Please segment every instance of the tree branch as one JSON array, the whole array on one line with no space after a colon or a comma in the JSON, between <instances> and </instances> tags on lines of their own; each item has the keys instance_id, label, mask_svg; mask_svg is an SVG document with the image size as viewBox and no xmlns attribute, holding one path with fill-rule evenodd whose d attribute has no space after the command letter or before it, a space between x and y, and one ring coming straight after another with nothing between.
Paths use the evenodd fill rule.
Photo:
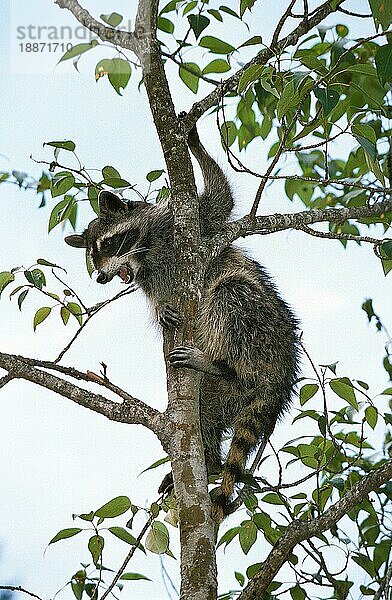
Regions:
<instances>
[{"instance_id":1,"label":"tree branch","mask_svg":"<svg viewBox=\"0 0 392 600\"><path fill-rule=\"evenodd\" d=\"M299 229L304 226L320 222L327 222L342 223L351 219L360 219L364 217L379 216L392 212L392 200L388 200L381 202L377 202L370 206L366 205L361 207L314 209L296 213L276 214L256 217L252 218L248 215L240 219L229 224L224 230L212 238L209 244L214 254L219 252L223 247L241 237L257 234L267 234L292 228Z\"/></svg>"},{"instance_id":2,"label":"tree branch","mask_svg":"<svg viewBox=\"0 0 392 600\"><path fill-rule=\"evenodd\" d=\"M307 15L294 30L281 40L271 44L271 46L262 51L235 73L219 85L208 95L203 99L195 103L184 119L184 127L189 131L203 113L219 103L221 97L228 92L236 89L241 76L248 67L252 65L265 65L271 57L280 53L286 48L296 44L300 38L314 28L330 14L336 11L345 0L338 0L337 4L333 8L331 0L326 0L309 19Z\"/></svg>"},{"instance_id":3,"label":"tree branch","mask_svg":"<svg viewBox=\"0 0 392 600\"><path fill-rule=\"evenodd\" d=\"M134 33L130 32L117 30L104 25L98 21L85 9L81 6L77 0L55 0L55 2L60 8L69 10L81 24L99 37L103 41L108 42L132 51L137 55L138 46L135 39Z\"/></svg>"},{"instance_id":4,"label":"tree branch","mask_svg":"<svg viewBox=\"0 0 392 600\"><path fill-rule=\"evenodd\" d=\"M372 471L356 484L339 500L319 517L307 521L295 520L290 524L274 546L258 572L241 593L237 600L257 600L262 592L266 590L276 574L287 559L297 544L331 528L335 524L352 509L365 499L370 492L375 490L388 481L392 476L392 460L389 460L380 467Z\"/></svg>"},{"instance_id":5,"label":"tree branch","mask_svg":"<svg viewBox=\"0 0 392 600\"><path fill-rule=\"evenodd\" d=\"M167 424L162 414L143 402L133 397L105 379L89 375L68 367L64 367L48 361L43 361L0 352L0 367L6 370L12 378L30 381L57 393L84 407L106 416L110 420L131 424L141 424L153 431L167 449L167 439L170 435L168 431ZM38 367L54 370L77 379L97 383L116 393L123 399L123 403L116 403L99 394L88 391L68 381L42 370Z\"/></svg>"},{"instance_id":6,"label":"tree branch","mask_svg":"<svg viewBox=\"0 0 392 600\"><path fill-rule=\"evenodd\" d=\"M7 590L13 592L23 593L28 595L39 600L42 600L42 598L34 593L27 590L20 586L4 585L0 585L0 590Z\"/></svg>"},{"instance_id":7,"label":"tree branch","mask_svg":"<svg viewBox=\"0 0 392 600\"><path fill-rule=\"evenodd\" d=\"M345 233L340 233L324 232L312 229L306 225L303 225L296 228L312 236L320 238L353 241L370 243L374 245L379 246L380 244L391 240L390 238L380 239L367 236L358 235Z\"/></svg>"}]
</instances>

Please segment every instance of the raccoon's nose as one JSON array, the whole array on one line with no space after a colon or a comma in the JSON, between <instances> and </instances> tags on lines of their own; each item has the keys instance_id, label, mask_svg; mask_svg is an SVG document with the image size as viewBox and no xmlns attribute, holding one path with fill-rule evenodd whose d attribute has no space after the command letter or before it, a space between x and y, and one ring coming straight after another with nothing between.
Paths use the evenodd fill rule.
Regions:
<instances>
[{"instance_id":1,"label":"raccoon's nose","mask_svg":"<svg viewBox=\"0 0 392 600\"><path fill-rule=\"evenodd\" d=\"M109 277L103 272L100 272L97 278L97 282L101 284L105 284L109 281Z\"/></svg>"}]
</instances>

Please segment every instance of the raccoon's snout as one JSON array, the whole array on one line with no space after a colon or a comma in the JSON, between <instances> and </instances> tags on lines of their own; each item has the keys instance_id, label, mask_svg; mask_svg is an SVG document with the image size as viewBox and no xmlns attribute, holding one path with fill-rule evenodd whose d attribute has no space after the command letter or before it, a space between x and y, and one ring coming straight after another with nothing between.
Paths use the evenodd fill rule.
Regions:
<instances>
[{"instance_id":1,"label":"raccoon's snout","mask_svg":"<svg viewBox=\"0 0 392 600\"><path fill-rule=\"evenodd\" d=\"M110 280L109 276L105 273L104 272L100 272L98 275L97 279L96 281L101 284L106 284Z\"/></svg>"}]
</instances>

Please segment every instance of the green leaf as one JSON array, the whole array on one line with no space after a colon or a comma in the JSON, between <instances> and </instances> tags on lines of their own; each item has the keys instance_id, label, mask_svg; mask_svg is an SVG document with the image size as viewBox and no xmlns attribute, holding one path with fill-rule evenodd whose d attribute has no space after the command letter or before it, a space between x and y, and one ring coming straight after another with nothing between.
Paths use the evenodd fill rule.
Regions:
<instances>
[{"instance_id":1,"label":"green leaf","mask_svg":"<svg viewBox=\"0 0 392 600\"><path fill-rule=\"evenodd\" d=\"M152 525L146 538L145 545L146 549L153 553L160 554L164 554L168 550L169 542L169 534L167 529L165 525L159 521L155 521Z\"/></svg>"},{"instance_id":2,"label":"green leaf","mask_svg":"<svg viewBox=\"0 0 392 600\"><path fill-rule=\"evenodd\" d=\"M157 197L156 198L156 203L162 202L166 200L170 197L170 190L168 187L164 186L159 190Z\"/></svg>"},{"instance_id":3,"label":"green leaf","mask_svg":"<svg viewBox=\"0 0 392 600\"><path fill-rule=\"evenodd\" d=\"M323 108L324 115L327 116L335 107L338 104L340 97L339 93L337 91L326 88L315 88L314 93L316 97L320 102Z\"/></svg>"},{"instance_id":4,"label":"green leaf","mask_svg":"<svg viewBox=\"0 0 392 600\"><path fill-rule=\"evenodd\" d=\"M375 429L378 419L378 413L377 409L373 406L368 406L365 411L365 414L366 420L369 425L372 429Z\"/></svg>"},{"instance_id":5,"label":"green leaf","mask_svg":"<svg viewBox=\"0 0 392 600\"><path fill-rule=\"evenodd\" d=\"M120 580L143 580L152 581L149 578L139 573L126 572L128 573L124 573L120 578Z\"/></svg>"},{"instance_id":6,"label":"green leaf","mask_svg":"<svg viewBox=\"0 0 392 600\"><path fill-rule=\"evenodd\" d=\"M66 195L52 210L49 220L48 227L48 233L56 226L60 223L70 218L72 210L75 206L75 201L74 197L70 195Z\"/></svg>"},{"instance_id":7,"label":"green leaf","mask_svg":"<svg viewBox=\"0 0 392 600\"><path fill-rule=\"evenodd\" d=\"M318 384L306 384L301 388L300 393L300 401L301 407L316 394L319 388Z\"/></svg>"},{"instance_id":8,"label":"green leaf","mask_svg":"<svg viewBox=\"0 0 392 600\"><path fill-rule=\"evenodd\" d=\"M105 184L113 188L123 188L130 187L131 184L128 181L121 178L109 178L105 180Z\"/></svg>"},{"instance_id":9,"label":"green leaf","mask_svg":"<svg viewBox=\"0 0 392 600\"><path fill-rule=\"evenodd\" d=\"M337 362L328 364L322 364L319 366L326 368L327 368L336 375L336 370L338 362L337 360Z\"/></svg>"},{"instance_id":10,"label":"green leaf","mask_svg":"<svg viewBox=\"0 0 392 600\"><path fill-rule=\"evenodd\" d=\"M107 75L112 86L119 95L122 95L120 90L125 88L129 81L131 74L131 67L129 62L120 58L116 58L114 59L104 59L98 62L95 69L95 77L96 81Z\"/></svg>"},{"instance_id":11,"label":"green leaf","mask_svg":"<svg viewBox=\"0 0 392 600\"><path fill-rule=\"evenodd\" d=\"M104 539L102 536L98 535L93 535L89 540L88 544L88 548L92 556L95 567L96 566L102 554L102 553L104 546Z\"/></svg>"},{"instance_id":12,"label":"green leaf","mask_svg":"<svg viewBox=\"0 0 392 600\"><path fill-rule=\"evenodd\" d=\"M225 544L225 548L228 544L230 544L233 539L238 535L240 528L241 527L237 526L226 531L222 536L219 541L217 545L217 548L223 544Z\"/></svg>"},{"instance_id":13,"label":"green leaf","mask_svg":"<svg viewBox=\"0 0 392 600\"><path fill-rule=\"evenodd\" d=\"M131 75L131 67L130 63L126 60L119 58L115 58L111 60L111 68L108 74L109 81L118 94L122 95L120 91L122 89L124 90L128 83Z\"/></svg>"},{"instance_id":14,"label":"green leaf","mask_svg":"<svg viewBox=\"0 0 392 600\"><path fill-rule=\"evenodd\" d=\"M392 243L390 242L385 242L379 246L379 251L382 258L381 260L384 273L385 277L392 269L392 259L389 258Z\"/></svg>"},{"instance_id":15,"label":"green leaf","mask_svg":"<svg viewBox=\"0 0 392 600\"><path fill-rule=\"evenodd\" d=\"M234 575L240 586L243 587L245 582L245 578L243 574L239 572L235 571Z\"/></svg>"},{"instance_id":16,"label":"green leaf","mask_svg":"<svg viewBox=\"0 0 392 600\"><path fill-rule=\"evenodd\" d=\"M183 65L179 67L179 75L181 79L185 84L192 92L196 94L198 89L200 79L201 71L199 67L196 63L183 63Z\"/></svg>"},{"instance_id":17,"label":"green leaf","mask_svg":"<svg viewBox=\"0 0 392 600\"><path fill-rule=\"evenodd\" d=\"M347 36L349 32L349 31L348 27L342 24L339 24L335 26L335 28L336 32L340 38L343 38Z\"/></svg>"},{"instance_id":18,"label":"green leaf","mask_svg":"<svg viewBox=\"0 0 392 600\"><path fill-rule=\"evenodd\" d=\"M295 90L293 81L290 81L284 88L282 93L277 104L277 113L278 119L281 119L291 108L295 107L299 104L300 98L298 92Z\"/></svg>"},{"instance_id":19,"label":"green leaf","mask_svg":"<svg viewBox=\"0 0 392 600\"><path fill-rule=\"evenodd\" d=\"M69 50L60 58L59 63L69 59L77 57L100 44L97 40L93 39L91 42L78 44L74 46Z\"/></svg>"},{"instance_id":20,"label":"green leaf","mask_svg":"<svg viewBox=\"0 0 392 600\"><path fill-rule=\"evenodd\" d=\"M164 172L163 168L159 170L155 170L151 171L146 175L146 179L150 182L152 182L158 179Z\"/></svg>"},{"instance_id":21,"label":"green leaf","mask_svg":"<svg viewBox=\"0 0 392 600\"><path fill-rule=\"evenodd\" d=\"M192 11L197 5L197 0L192 0L192 1L188 3L185 7L183 11L183 15L184 17L187 13ZM166 10L164 9L160 12L162 13Z\"/></svg>"},{"instance_id":22,"label":"green leaf","mask_svg":"<svg viewBox=\"0 0 392 600\"><path fill-rule=\"evenodd\" d=\"M360 144L370 157L372 161L376 160L377 156L376 139L376 134L373 128L366 124L354 124L351 129L353 135L358 142Z\"/></svg>"},{"instance_id":23,"label":"green leaf","mask_svg":"<svg viewBox=\"0 0 392 600\"><path fill-rule=\"evenodd\" d=\"M35 332L37 326L43 322L49 315L51 311L51 307L43 307L39 309L36 311L33 322L33 328Z\"/></svg>"},{"instance_id":24,"label":"green leaf","mask_svg":"<svg viewBox=\"0 0 392 600\"><path fill-rule=\"evenodd\" d=\"M258 35L257 35L255 36L254 36L245 41L239 48L255 45L259 45L262 44L262 37Z\"/></svg>"},{"instance_id":25,"label":"green leaf","mask_svg":"<svg viewBox=\"0 0 392 600\"><path fill-rule=\"evenodd\" d=\"M0 295L7 285L15 280L15 275L9 271L5 271L0 273Z\"/></svg>"},{"instance_id":26,"label":"green leaf","mask_svg":"<svg viewBox=\"0 0 392 600\"><path fill-rule=\"evenodd\" d=\"M249 566L246 571L246 574L249 579L252 579L256 573L260 571L260 567L261 568L263 563L256 563Z\"/></svg>"},{"instance_id":27,"label":"green leaf","mask_svg":"<svg viewBox=\"0 0 392 600\"><path fill-rule=\"evenodd\" d=\"M216 59L211 62L202 70L202 74L205 75L211 73L223 73L229 71L231 68L227 61L223 59Z\"/></svg>"},{"instance_id":28,"label":"green leaf","mask_svg":"<svg viewBox=\"0 0 392 600\"><path fill-rule=\"evenodd\" d=\"M282 500L278 494L273 492L269 493L267 493L261 500L264 502L271 504L279 505L283 505L284 504Z\"/></svg>"},{"instance_id":29,"label":"green leaf","mask_svg":"<svg viewBox=\"0 0 392 600\"><path fill-rule=\"evenodd\" d=\"M73 141L69 140L66 140L62 141L56 141L46 142L42 145L46 145L61 149L67 150L70 151L74 151L76 147L75 143Z\"/></svg>"},{"instance_id":30,"label":"green leaf","mask_svg":"<svg viewBox=\"0 0 392 600\"><path fill-rule=\"evenodd\" d=\"M207 28L210 23L210 19L205 16L200 14L194 15L192 14L187 17L191 28L195 36L196 40L197 40L203 31Z\"/></svg>"},{"instance_id":31,"label":"green leaf","mask_svg":"<svg viewBox=\"0 0 392 600\"><path fill-rule=\"evenodd\" d=\"M219 11L215 9L208 9L207 12L213 16L216 19L220 22L223 22L223 19Z\"/></svg>"},{"instance_id":32,"label":"green leaf","mask_svg":"<svg viewBox=\"0 0 392 600\"><path fill-rule=\"evenodd\" d=\"M141 471L140 475L148 471L156 468L170 461L170 458L167 456L156 461L148 467L142 471Z\"/></svg>"},{"instance_id":33,"label":"green leaf","mask_svg":"<svg viewBox=\"0 0 392 600\"><path fill-rule=\"evenodd\" d=\"M307 596L303 589L298 585L296 585L296 586L290 589L290 593L292 600L304 600L308 597Z\"/></svg>"},{"instance_id":34,"label":"green leaf","mask_svg":"<svg viewBox=\"0 0 392 600\"><path fill-rule=\"evenodd\" d=\"M250 520L244 521L241 525L239 532L239 540L241 548L244 554L247 554L255 542L257 538L257 528L254 522Z\"/></svg>"},{"instance_id":35,"label":"green leaf","mask_svg":"<svg viewBox=\"0 0 392 600\"><path fill-rule=\"evenodd\" d=\"M387 388L380 394L383 395L391 395L392 397L392 387L388 388Z\"/></svg>"},{"instance_id":36,"label":"green leaf","mask_svg":"<svg viewBox=\"0 0 392 600\"><path fill-rule=\"evenodd\" d=\"M66 172L62 172L53 177L51 184L51 194L53 198L67 193L75 184L75 179L72 173Z\"/></svg>"},{"instance_id":37,"label":"green leaf","mask_svg":"<svg viewBox=\"0 0 392 600\"><path fill-rule=\"evenodd\" d=\"M44 274L40 269L36 268L35 268L30 271L26 270L24 274L27 280L36 287L41 290L46 284L46 279Z\"/></svg>"},{"instance_id":38,"label":"green leaf","mask_svg":"<svg viewBox=\"0 0 392 600\"><path fill-rule=\"evenodd\" d=\"M382 250L382 253L384 257L388 259L392 259L392 241L387 241L380 245L380 250Z\"/></svg>"},{"instance_id":39,"label":"green leaf","mask_svg":"<svg viewBox=\"0 0 392 600\"><path fill-rule=\"evenodd\" d=\"M351 559L356 563L363 569L373 578L375 577L375 568L372 560L367 556L358 552L351 556Z\"/></svg>"},{"instance_id":40,"label":"green leaf","mask_svg":"<svg viewBox=\"0 0 392 600\"><path fill-rule=\"evenodd\" d=\"M340 397L348 402L354 409L358 410L358 405L353 387L351 381L345 377L341 378L332 379L329 384L334 393Z\"/></svg>"},{"instance_id":41,"label":"green leaf","mask_svg":"<svg viewBox=\"0 0 392 600\"><path fill-rule=\"evenodd\" d=\"M380 24L383 30L387 30L392 20L392 6L389 0L369 0L369 3L375 24L375 25L377 31Z\"/></svg>"},{"instance_id":42,"label":"green leaf","mask_svg":"<svg viewBox=\"0 0 392 600\"><path fill-rule=\"evenodd\" d=\"M246 10L252 11L251 10L252 8L255 3L256 0L240 0L240 12L241 18L242 18Z\"/></svg>"},{"instance_id":43,"label":"green leaf","mask_svg":"<svg viewBox=\"0 0 392 600\"><path fill-rule=\"evenodd\" d=\"M242 93L249 85L259 79L264 69L264 65L250 65L242 74L239 80L238 87L237 89L238 93Z\"/></svg>"},{"instance_id":44,"label":"green leaf","mask_svg":"<svg viewBox=\"0 0 392 600\"><path fill-rule=\"evenodd\" d=\"M108 165L102 168L102 174L105 181L107 180L116 179L121 179L121 176L119 172L112 166Z\"/></svg>"},{"instance_id":45,"label":"green leaf","mask_svg":"<svg viewBox=\"0 0 392 600\"><path fill-rule=\"evenodd\" d=\"M227 121L221 125L221 131L222 143L224 148L229 147L233 144L237 137L237 127L233 121Z\"/></svg>"},{"instance_id":46,"label":"green leaf","mask_svg":"<svg viewBox=\"0 0 392 600\"><path fill-rule=\"evenodd\" d=\"M50 541L48 545L49 545L63 539L66 539L74 536L81 532L83 530L80 528L67 528L69 529L64 529L59 531Z\"/></svg>"},{"instance_id":47,"label":"green leaf","mask_svg":"<svg viewBox=\"0 0 392 600\"><path fill-rule=\"evenodd\" d=\"M60 312L61 318L63 322L64 325L67 325L68 319L69 321L70 312L68 309L62 306Z\"/></svg>"},{"instance_id":48,"label":"green leaf","mask_svg":"<svg viewBox=\"0 0 392 600\"><path fill-rule=\"evenodd\" d=\"M319 59L317 57L311 50L301 50L294 53L294 58L298 58L301 63L306 67L311 70L323 75L327 75L327 70L324 63Z\"/></svg>"},{"instance_id":49,"label":"green leaf","mask_svg":"<svg viewBox=\"0 0 392 600\"><path fill-rule=\"evenodd\" d=\"M109 527L108 529L114 536L131 545L135 545L141 550L145 553L145 550L142 544L136 540L136 538L124 528L116 526L117 527Z\"/></svg>"},{"instance_id":50,"label":"green leaf","mask_svg":"<svg viewBox=\"0 0 392 600\"><path fill-rule=\"evenodd\" d=\"M174 30L174 24L168 19L164 17L158 16L157 21L157 25L158 29L166 33L173 34Z\"/></svg>"},{"instance_id":51,"label":"green leaf","mask_svg":"<svg viewBox=\"0 0 392 600\"><path fill-rule=\"evenodd\" d=\"M77 515L77 517L83 520L90 522L92 522L94 517L94 511L90 511L89 513L82 513Z\"/></svg>"},{"instance_id":52,"label":"green leaf","mask_svg":"<svg viewBox=\"0 0 392 600\"><path fill-rule=\"evenodd\" d=\"M209 49L211 53L222 54L228 54L234 51L236 49L232 45L228 43L213 36L205 36L199 41L199 46Z\"/></svg>"},{"instance_id":53,"label":"green leaf","mask_svg":"<svg viewBox=\"0 0 392 600\"><path fill-rule=\"evenodd\" d=\"M76 600L82 600L82 598L84 590L84 583L85 577L83 580L77 579L75 581L74 576L71 581L71 587L74 597L75 595Z\"/></svg>"},{"instance_id":54,"label":"green leaf","mask_svg":"<svg viewBox=\"0 0 392 600\"><path fill-rule=\"evenodd\" d=\"M123 16L118 13L114 12L110 13L112 14L101 14L100 17L103 21L112 27L115 28L122 22L123 18Z\"/></svg>"},{"instance_id":55,"label":"green leaf","mask_svg":"<svg viewBox=\"0 0 392 600\"><path fill-rule=\"evenodd\" d=\"M126 512L131 506L131 502L129 498L125 496L119 496L114 498L95 511L94 515L99 517L103 519L106 518L113 518L118 516Z\"/></svg>"},{"instance_id":56,"label":"green leaf","mask_svg":"<svg viewBox=\"0 0 392 600\"><path fill-rule=\"evenodd\" d=\"M64 270L63 268L56 264L46 260L46 259L39 258L36 262L41 265L55 268L59 268Z\"/></svg>"},{"instance_id":57,"label":"green leaf","mask_svg":"<svg viewBox=\"0 0 392 600\"><path fill-rule=\"evenodd\" d=\"M67 308L69 312L73 314L81 326L83 322L82 311L80 305L74 302L70 302L68 303L67 304Z\"/></svg>"},{"instance_id":58,"label":"green leaf","mask_svg":"<svg viewBox=\"0 0 392 600\"><path fill-rule=\"evenodd\" d=\"M24 290L18 297L18 301L17 299L19 310L21 310L22 305L27 295L29 290Z\"/></svg>"}]
</instances>

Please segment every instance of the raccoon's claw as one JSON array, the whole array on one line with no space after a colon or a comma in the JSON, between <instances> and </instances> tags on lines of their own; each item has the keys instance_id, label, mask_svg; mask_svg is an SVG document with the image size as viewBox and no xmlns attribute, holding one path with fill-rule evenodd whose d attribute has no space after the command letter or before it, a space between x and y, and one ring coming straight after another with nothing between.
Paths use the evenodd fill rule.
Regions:
<instances>
[{"instance_id":1,"label":"raccoon's claw","mask_svg":"<svg viewBox=\"0 0 392 600\"><path fill-rule=\"evenodd\" d=\"M158 320L162 327L171 328L176 328L181 323L181 319L177 312L173 308L168 305L166 305L158 310Z\"/></svg>"},{"instance_id":2,"label":"raccoon's claw","mask_svg":"<svg viewBox=\"0 0 392 600\"><path fill-rule=\"evenodd\" d=\"M169 354L169 361L172 367L179 368L188 368L196 370L200 370L203 354L200 350L193 348L184 346L180 346L172 350Z\"/></svg>"}]
</instances>

